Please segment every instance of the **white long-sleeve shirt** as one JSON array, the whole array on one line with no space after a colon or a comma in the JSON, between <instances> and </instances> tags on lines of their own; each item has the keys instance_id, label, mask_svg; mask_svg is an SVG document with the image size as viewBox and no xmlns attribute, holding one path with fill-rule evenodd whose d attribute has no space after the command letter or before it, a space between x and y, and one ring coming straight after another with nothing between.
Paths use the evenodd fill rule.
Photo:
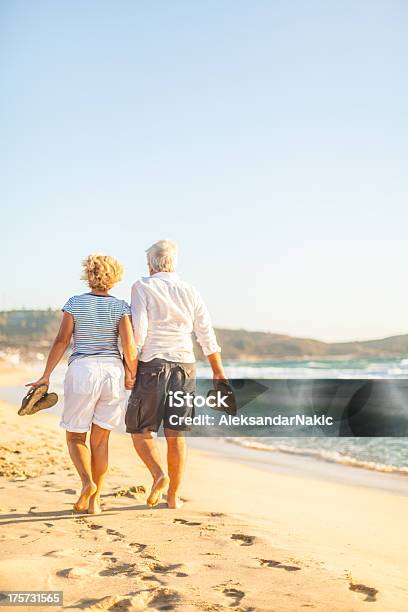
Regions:
<instances>
[{"instance_id":1,"label":"white long-sleeve shirt","mask_svg":"<svg viewBox=\"0 0 408 612\"><path fill-rule=\"evenodd\" d=\"M188 283L181 280L176 273L159 272L138 281L132 286L131 299L132 323L140 360L146 362L150 361L155 358L160 358L170 361L189 363L195 362L191 333L194 332L205 356L221 350L217 342L208 311L198 291Z\"/></svg>"}]
</instances>

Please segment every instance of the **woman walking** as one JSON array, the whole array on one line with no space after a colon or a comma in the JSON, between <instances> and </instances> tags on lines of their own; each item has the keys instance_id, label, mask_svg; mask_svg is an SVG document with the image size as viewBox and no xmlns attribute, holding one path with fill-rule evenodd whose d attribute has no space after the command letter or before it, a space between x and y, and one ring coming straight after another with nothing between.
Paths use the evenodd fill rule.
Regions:
<instances>
[{"instance_id":1,"label":"woman walking","mask_svg":"<svg viewBox=\"0 0 408 612\"><path fill-rule=\"evenodd\" d=\"M77 512L86 511L93 514L101 513L100 496L103 483L108 467L108 443L110 431L120 424L126 400L125 388L132 388L136 376L137 355L132 328L129 304L109 294L109 290L123 277L123 266L112 257L96 254L89 256L83 263L84 274L82 278L88 283L91 292L71 297L63 307L63 317L60 328L50 351L42 378L26 386L48 385L51 374L63 356L73 336L73 347L64 384L64 406L60 426L66 430L66 437L69 454L82 482L82 489L74 508ZM120 336L125 366L122 361L118 343ZM89 447L87 443L87 434L90 430Z\"/></svg>"}]
</instances>

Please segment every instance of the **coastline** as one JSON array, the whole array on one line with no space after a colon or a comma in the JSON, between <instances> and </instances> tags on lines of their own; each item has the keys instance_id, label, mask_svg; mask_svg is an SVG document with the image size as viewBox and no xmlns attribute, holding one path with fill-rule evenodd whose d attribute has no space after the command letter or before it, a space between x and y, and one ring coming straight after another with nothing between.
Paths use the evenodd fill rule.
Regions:
<instances>
[{"instance_id":1,"label":"coastline","mask_svg":"<svg viewBox=\"0 0 408 612\"><path fill-rule=\"evenodd\" d=\"M233 436L229 438L220 438L216 445L207 437L191 438L191 443L207 450L219 452L221 444L227 456L234 455L240 460L247 459L261 467L266 463L276 464L279 456L279 464L287 466L302 466L302 476L307 472L325 475L330 479L334 478L346 482L350 480L365 485L389 489L393 483L398 492L405 494L405 483L408 483L408 465L405 458L405 449L402 438L397 438L399 446L389 447L387 438L355 438L356 445L344 444L349 438L332 438L333 444L328 445L325 438L314 437L311 445L299 444L296 438L277 437L273 438L246 437L242 438ZM26 390L23 385L29 380L34 380L41 375L43 364L34 362L6 366L0 363L0 399L13 404L19 404ZM63 399L63 382L67 363L62 362L55 371L50 389L60 394L60 402L48 412L55 414L61 414ZM366 441L375 440L374 453L362 443ZM386 474L391 478L376 477L373 473ZM234 369L237 364L229 363L226 369ZM202 372L201 377L208 378L208 372ZM125 432L124 422L121 427Z\"/></svg>"},{"instance_id":2,"label":"coastline","mask_svg":"<svg viewBox=\"0 0 408 612\"><path fill-rule=\"evenodd\" d=\"M191 438L188 443L192 448L213 454L220 458L247 464L258 470L295 476L307 479L320 480L363 487L371 489L375 489L389 493L408 497L408 476L397 473L381 472L324 460L320 458L299 454L294 454L266 449L260 450L240 445L235 440L231 441L213 438Z\"/></svg>"},{"instance_id":3,"label":"coastline","mask_svg":"<svg viewBox=\"0 0 408 612\"><path fill-rule=\"evenodd\" d=\"M28 578L24 588L53 588L65 591L65 604L75 609L108 609L114 605L124 610L158 609L167 604L181 610L223 610L233 607L240 610L271 610L271 600L278 610L297 610L305 605L320 610L364 610L370 602L370 609L396 611L408 609L406 581L408 558L402 536L406 529L406 493L395 487L376 486L391 475L374 474L377 483L361 484L361 470L334 465L341 478L333 479L332 465L272 453L273 463L261 453L212 440L190 440L188 465L183 494L186 503L181 510L148 509L138 487L150 488L149 478L124 434L112 434L110 468L104 499L108 506L100 516L76 515L71 509L79 483L65 452L63 432L58 429L56 415L42 413L23 419L16 415L16 407L0 401L0 417L3 431L2 476L0 480L1 521L8 531L1 536L4 552L0 567L0 588L21 588L21 573ZM9 464L9 476L4 469L4 461ZM162 454L165 445L159 440Z\"/></svg>"}]
</instances>

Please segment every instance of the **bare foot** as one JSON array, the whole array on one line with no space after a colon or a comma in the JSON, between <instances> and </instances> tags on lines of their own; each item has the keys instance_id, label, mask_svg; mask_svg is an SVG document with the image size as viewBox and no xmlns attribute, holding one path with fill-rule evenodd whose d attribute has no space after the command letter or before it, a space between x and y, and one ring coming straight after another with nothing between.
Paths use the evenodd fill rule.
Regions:
<instances>
[{"instance_id":1,"label":"bare foot","mask_svg":"<svg viewBox=\"0 0 408 612\"><path fill-rule=\"evenodd\" d=\"M96 492L97 488L93 482L89 482L82 487L81 493L77 501L73 506L74 510L78 512L82 512L88 509L90 497Z\"/></svg>"},{"instance_id":2,"label":"bare foot","mask_svg":"<svg viewBox=\"0 0 408 612\"><path fill-rule=\"evenodd\" d=\"M88 514L98 514L102 513L101 503L100 500L99 496L94 495L90 498L88 510Z\"/></svg>"},{"instance_id":3,"label":"bare foot","mask_svg":"<svg viewBox=\"0 0 408 612\"><path fill-rule=\"evenodd\" d=\"M167 505L169 509L179 509L183 506L183 502L179 497L177 494L168 493L167 496Z\"/></svg>"},{"instance_id":4,"label":"bare foot","mask_svg":"<svg viewBox=\"0 0 408 612\"><path fill-rule=\"evenodd\" d=\"M152 507L158 504L161 500L163 491L168 487L170 481L168 477L163 475L153 482L151 491L147 499L147 504Z\"/></svg>"}]
</instances>

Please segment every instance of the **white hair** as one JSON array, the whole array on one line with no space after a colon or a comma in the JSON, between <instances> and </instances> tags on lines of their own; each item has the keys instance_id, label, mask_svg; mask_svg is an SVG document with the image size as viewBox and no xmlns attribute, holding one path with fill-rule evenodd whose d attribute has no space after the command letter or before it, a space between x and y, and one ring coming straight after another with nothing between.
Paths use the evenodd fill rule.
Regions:
<instances>
[{"instance_id":1,"label":"white hair","mask_svg":"<svg viewBox=\"0 0 408 612\"><path fill-rule=\"evenodd\" d=\"M149 247L146 251L148 266L155 272L174 272L177 260L177 246L175 242L168 240L160 240Z\"/></svg>"}]
</instances>

